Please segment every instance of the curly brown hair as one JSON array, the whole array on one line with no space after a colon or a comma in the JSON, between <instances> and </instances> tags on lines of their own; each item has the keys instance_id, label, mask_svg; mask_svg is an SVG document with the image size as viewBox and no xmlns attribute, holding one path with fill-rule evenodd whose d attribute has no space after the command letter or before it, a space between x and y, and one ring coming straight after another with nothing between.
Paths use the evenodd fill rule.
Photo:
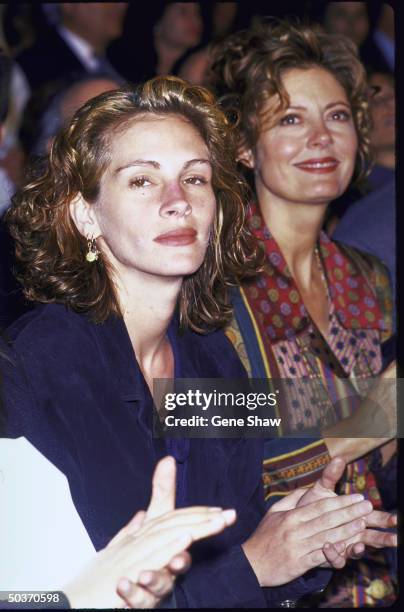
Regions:
<instances>
[{"instance_id":1,"label":"curly brown hair","mask_svg":"<svg viewBox=\"0 0 404 612\"><path fill-rule=\"evenodd\" d=\"M354 175L356 184L361 185L369 170L370 155L369 138L368 86L365 70L359 59L357 49L353 42L344 36L325 33L320 25L265 18L255 22L250 29L235 33L216 46L213 52L212 77L216 91L230 116L235 116L239 131L239 148L254 147L263 126L268 129L276 122L278 115L288 107L289 100L282 81L283 74L290 69L306 69L317 66L327 70L337 79L344 89L352 109L354 122L358 137L358 156ZM278 95L279 103L275 109L265 112L266 101Z\"/></svg>"},{"instance_id":2,"label":"curly brown hair","mask_svg":"<svg viewBox=\"0 0 404 612\"><path fill-rule=\"evenodd\" d=\"M212 184L217 202L215 221L204 262L196 272L184 279L179 298L180 324L199 332L224 325L231 317L232 311L227 294L227 288L238 284L242 278L254 275L261 266L262 257L245 223L245 205L248 187L236 167L236 140L224 113L218 106L213 93L174 77L157 77L137 87L120 89L102 94L84 104L56 137L48 158L35 164L25 185L16 195L6 218L16 243L17 275L28 299L45 303L54 302L62 303L76 311L89 313L93 322L103 322L111 314L122 315L111 270L103 254L91 265L86 261L87 241L77 229L70 215L69 204L79 192L92 205L98 198L101 178L110 162L110 146L114 133L126 128L133 120L149 113L157 115L180 115L194 125L208 146L213 170Z\"/></svg>"}]
</instances>

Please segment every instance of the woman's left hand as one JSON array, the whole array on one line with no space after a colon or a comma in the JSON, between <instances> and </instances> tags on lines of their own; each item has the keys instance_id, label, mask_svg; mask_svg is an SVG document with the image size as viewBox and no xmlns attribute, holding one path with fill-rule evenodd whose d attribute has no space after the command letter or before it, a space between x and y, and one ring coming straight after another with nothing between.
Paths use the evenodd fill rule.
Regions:
<instances>
[{"instance_id":1,"label":"woman's left hand","mask_svg":"<svg viewBox=\"0 0 404 612\"><path fill-rule=\"evenodd\" d=\"M366 529L345 542L327 543L323 548L323 552L327 565L337 569L344 567L348 559L359 559L364 553L366 545L376 548L393 547L397 546L397 534L378 530L397 526L397 517L389 513L374 510L365 517ZM298 488L278 503L278 510L285 510L306 505L327 497L336 496L334 489L345 469L346 463L342 458L336 457L325 467L319 480L309 489Z\"/></svg>"},{"instance_id":2,"label":"woman's left hand","mask_svg":"<svg viewBox=\"0 0 404 612\"><path fill-rule=\"evenodd\" d=\"M157 607L165 597L171 593L176 576L186 572L189 568L191 564L191 558L188 552L184 552L175 556L165 568L159 571L145 571L140 574L136 584L125 577L119 581L117 587L117 592L129 608L144 609L148 609Z\"/></svg>"}]
</instances>

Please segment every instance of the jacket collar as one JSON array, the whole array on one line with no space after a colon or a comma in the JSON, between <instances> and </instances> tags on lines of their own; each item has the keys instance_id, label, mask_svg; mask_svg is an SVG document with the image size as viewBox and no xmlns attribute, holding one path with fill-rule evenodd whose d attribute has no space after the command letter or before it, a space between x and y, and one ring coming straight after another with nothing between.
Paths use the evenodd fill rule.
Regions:
<instances>
[{"instance_id":1,"label":"jacket collar","mask_svg":"<svg viewBox=\"0 0 404 612\"><path fill-rule=\"evenodd\" d=\"M270 315L271 323L269 333L273 340L284 339L306 329L312 321L305 307L297 286L289 270L285 259L275 239L266 225L257 205L252 203L249 212L249 222L252 231L266 253L267 259L267 273L259 277L250 288L249 298L259 303ZM384 329L384 323L381 311L375 299L372 289L360 271L325 233L321 232L318 244L333 310L341 323L346 329Z\"/></svg>"}]
</instances>

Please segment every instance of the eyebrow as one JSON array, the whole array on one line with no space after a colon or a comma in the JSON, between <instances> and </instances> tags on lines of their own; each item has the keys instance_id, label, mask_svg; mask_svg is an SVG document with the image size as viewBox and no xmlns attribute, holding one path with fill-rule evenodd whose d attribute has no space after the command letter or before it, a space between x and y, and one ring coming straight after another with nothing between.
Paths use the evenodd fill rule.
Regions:
<instances>
[{"instance_id":1,"label":"eyebrow","mask_svg":"<svg viewBox=\"0 0 404 612\"><path fill-rule=\"evenodd\" d=\"M137 159L117 168L114 173L118 173L128 168L133 167L148 167L150 166L157 169L161 169L161 165L157 161L149 160ZM183 171L187 169L191 166L197 164L206 164L210 166L212 165L209 159L201 158L196 158L198 159L193 159L186 162L183 167Z\"/></svg>"},{"instance_id":2,"label":"eyebrow","mask_svg":"<svg viewBox=\"0 0 404 612\"><path fill-rule=\"evenodd\" d=\"M337 102L332 102L328 104L325 106L325 110L326 110L334 106L342 105L348 108L351 108L349 103L348 103L344 101L335 101ZM288 110L292 109L299 110L307 110L307 107L295 105L288 106Z\"/></svg>"}]
</instances>

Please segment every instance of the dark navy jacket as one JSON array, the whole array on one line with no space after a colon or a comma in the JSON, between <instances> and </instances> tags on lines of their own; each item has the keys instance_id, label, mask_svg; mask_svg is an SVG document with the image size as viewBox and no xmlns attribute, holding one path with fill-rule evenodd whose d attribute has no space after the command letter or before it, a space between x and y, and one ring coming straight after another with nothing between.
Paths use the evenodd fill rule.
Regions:
<instances>
[{"instance_id":1,"label":"dark navy jacket","mask_svg":"<svg viewBox=\"0 0 404 612\"><path fill-rule=\"evenodd\" d=\"M61 305L52 304L40 307L22 317L9 329L19 365L11 376L4 376L8 414L8 435L15 437L24 435L68 477L73 500L96 549L102 548L137 511L147 507L150 498L152 473L159 458L167 453L166 441L152 438L152 399L135 357L126 327L121 319L110 317L105 324L95 325L84 315L73 313ZM193 566L187 575L178 581L175 594L178 607L271 607L286 599L295 599L323 585L324 579L321 571L281 587L262 589L240 546L256 528L265 511L261 480L263 449L261 440L243 439L193 439L173 442L167 449L176 457L179 475L180 505L212 505L237 509L238 522L221 534L192 546ZM227 338L220 331L204 336L189 332L179 336L172 324L169 334L174 353L176 376L197 378L246 377L245 372Z\"/></svg>"}]
</instances>

